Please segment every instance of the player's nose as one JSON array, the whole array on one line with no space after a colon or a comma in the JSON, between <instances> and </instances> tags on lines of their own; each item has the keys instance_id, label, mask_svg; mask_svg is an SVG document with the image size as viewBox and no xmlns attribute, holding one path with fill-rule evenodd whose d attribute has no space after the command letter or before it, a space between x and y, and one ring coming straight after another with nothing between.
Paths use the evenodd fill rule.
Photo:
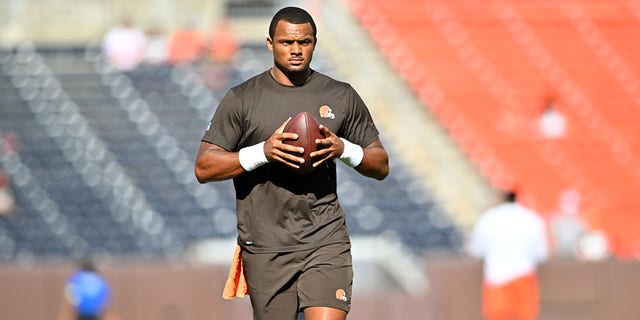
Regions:
<instances>
[{"instance_id":1,"label":"player's nose","mask_svg":"<svg viewBox=\"0 0 640 320\"><path fill-rule=\"evenodd\" d=\"M302 48L300 44L294 42L291 46L291 53L294 54L301 54L302 52Z\"/></svg>"}]
</instances>

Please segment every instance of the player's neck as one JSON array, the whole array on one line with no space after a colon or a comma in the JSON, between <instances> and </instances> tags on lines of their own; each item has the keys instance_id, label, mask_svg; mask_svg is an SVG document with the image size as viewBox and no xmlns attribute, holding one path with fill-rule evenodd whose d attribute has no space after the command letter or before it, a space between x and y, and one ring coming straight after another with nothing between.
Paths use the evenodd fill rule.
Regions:
<instances>
[{"instance_id":1,"label":"player's neck","mask_svg":"<svg viewBox=\"0 0 640 320\"><path fill-rule=\"evenodd\" d=\"M307 83L311 77L312 71L311 69L307 69L303 71L299 72L284 72L276 67L271 67L270 72L271 76L279 83L286 86L301 86Z\"/></svg>"}]
</instances>

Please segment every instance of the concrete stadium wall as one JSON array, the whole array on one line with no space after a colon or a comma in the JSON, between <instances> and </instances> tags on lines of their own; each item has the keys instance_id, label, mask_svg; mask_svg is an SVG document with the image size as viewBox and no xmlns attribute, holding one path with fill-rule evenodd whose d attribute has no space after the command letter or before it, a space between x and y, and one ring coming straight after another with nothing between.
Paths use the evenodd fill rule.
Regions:
<instances>
[{"instance_id":1,"label":"concrete stadium wall","mask_svg":"<svg viewBox=\"0 0 640 320\"><path fill-rule=\"evenodd\" d=\"M212 320L251 319L251 312L248 298L225 302L220 296L227 272L227 266L201 266L160 262L113 262L99 267L111 284L113 293L113 310L120 315L122 320L162 320L207 319ZM541 267L542 307L541 320L636 320L640 314L640 305L636 301L640 291L640 263L615 261L588 264L571 261L552 261ZM431 283L429 291L423 295L411 296L396 291L376 292L356 292L349 320L431 319L450 320L480 320L480 306L481 266L475 261L466 261L456 258L429 259L427 269ZM73 271L73 265L68 263L53 264L49 263L23 267L13 264L0 265L0 314L4 320L55 319L60 307L64 282Z\"/></svg>"},{"instance_id":2,"label":"concrete stadium wall","mask_svg":"<svg viewBox=\"0 0 640 320\"><path fill-rule=\"evenodd\" d=\"M153 28L168 33L188 23L205 33L214 28L217 22L225 17L225 0L208 1L204 0L139 0L135 1L121 0L84 0L80 1L58 0L24 0L22 1L0 1L0 45L11 45L25 41L28 41L42 45L79 45L99 41L108 30L124 18L130 19L133 24L145 30ZM270 16L258 16L237 17L230 21L239 37L247 41L263 41L266 36Z\"/></svg>"},{"instance_id":3,"label":"concrete stadium wall","mask_svg":"<svg viewBox=\"0 0 640 320\"><path fill-rule=\"evenodd\" d=\"M610 261L595 263L587 263L555 260L542 265L539 273L541 289L541 309L540 320L631 320L640 318L640 306L636 298L640 292L640 263L633 261ZM430 263L429 271L433 283L432 290L435 294L440 315L435 319L452 320L480 320L481 297L480 293L482 272L481 266L477 263L464 263L454 260L439 261L435 260Z\"/></svg>"}]
</instances>

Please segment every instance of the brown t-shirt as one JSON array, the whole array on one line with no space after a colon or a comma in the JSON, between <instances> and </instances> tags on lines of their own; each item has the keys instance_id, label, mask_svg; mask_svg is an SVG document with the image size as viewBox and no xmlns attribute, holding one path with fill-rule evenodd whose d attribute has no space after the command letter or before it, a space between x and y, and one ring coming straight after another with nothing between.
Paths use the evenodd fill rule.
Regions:
<instances>
[{"instance_id":1,"label":"brown t-shirt","mask_svg":"<svg viewBox=\"0 0 640 320\"><path fill-rule=\"evenodd\" d=\"M338 202L336 176L336 163L330 160L307 175L297 175L280 163L272 162L233 178L236 196L238 227L238 241L244 249L255 253L299 251L320 246L324 244L349 241L344 213ZM299 112L306 111L337 135L363 147L378 139L378 133L366 105L349 84L337 81L317 72L313 72L308 82L304 86L294 87L281 85L266 71L229 90L220 103L202 140L219 146L234 153L244 147L253 145L268 139L285 120Z\"/></svg>"}]
</instances>

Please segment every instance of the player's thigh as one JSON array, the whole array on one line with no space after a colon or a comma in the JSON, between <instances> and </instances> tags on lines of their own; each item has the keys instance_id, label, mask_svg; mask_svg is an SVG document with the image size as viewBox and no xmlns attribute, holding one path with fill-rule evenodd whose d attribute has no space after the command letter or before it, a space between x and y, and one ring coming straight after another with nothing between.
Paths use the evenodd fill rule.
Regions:
<instances>
[{"instance_id":1,"label":"player's thigh","mask_svg":"<svg viewBox=\"0 0 640 320\"><path fill-rule=\"evenodd\" d=\"M305 320L345 320L347 315L347 311L326 307L306 307L304 311Z\"/></svg>"},{"instance_id":2,"label":"player's thigh","mask_svg":"<svg viewBox=\"0 0 640 320\"><path fill-rule=\"evenodd\" d=\"M255 254L243 252L243 262L245 275L249 289L249 296L252 306L254 317L257 320L293 320L297 319L298 309L297 278L299 267L291 263L291 258L286 254L273 253L263 254Z\"/></svg>"},{"instance_id":3,"label":"player's thigh","mask_svg":"<svg viewBox=\"0 0 640 320\"><path fill-rule=\"evenodd\" d=\"M287 291L285 292L280 292L274 295L257 292L258 293L250 292L249 295L252 307L254 320L297 320L298 316L297 295L295 291Z\"/></svg>"},{"instance_id":4,"label":"player's thigh","mask_svg":"<svg viewBox=\"0 0 640 320\"><path fill-rule=\"evenodd\" d=\"M346 312L350 310L353 277L352 260L349 243L340 243L326 246L317 250L308 258L305 269L298 280L298 292L300 307L302 309L309 307L328 307Z\"/></svg>"}]
</instances>

